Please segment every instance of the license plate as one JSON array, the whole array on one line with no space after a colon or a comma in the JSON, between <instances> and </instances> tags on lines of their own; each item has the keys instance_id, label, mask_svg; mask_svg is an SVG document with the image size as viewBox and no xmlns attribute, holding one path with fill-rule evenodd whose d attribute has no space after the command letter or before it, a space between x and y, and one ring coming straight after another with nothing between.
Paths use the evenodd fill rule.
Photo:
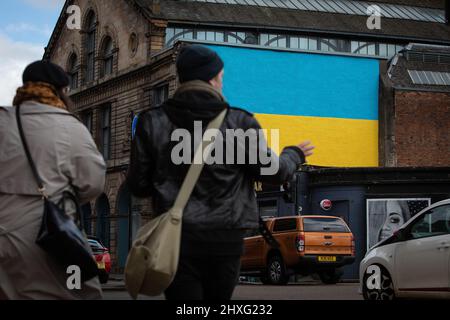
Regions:
<instances>
[{"instance_id":1,"label":"license plate","mask_svg":"<svg viewBox=\"0 0 450 320\"><path fill-rule=\"evenodd\" d=\"M105 269L105 263L103 262L97 262L98 269Z\"/></svg>"},{"instance_id":2,"label":"license plate","mask_svg":"<svg viewBox=\"0 0 450 320\"><path fill-rule=\"evenodd\" d=\"M335 256L319 256L318 259L319 262L335 262L337 261L337 257Z\"/></svg>"}]
</instances>

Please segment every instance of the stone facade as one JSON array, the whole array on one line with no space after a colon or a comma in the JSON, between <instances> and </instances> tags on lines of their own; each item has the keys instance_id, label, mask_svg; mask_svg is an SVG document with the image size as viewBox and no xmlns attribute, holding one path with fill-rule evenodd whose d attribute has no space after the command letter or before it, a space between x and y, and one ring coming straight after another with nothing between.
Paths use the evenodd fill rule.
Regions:
<instances>
[{"instance_id":1,"label":"stone facade","mask_svg":"<svg viewBox=\"0 0 450 320\"><path fill-rule=\"evenodd\" d=\"M94 84L106 80L99 77L100 73L101 56L100 51L103 40L108 36L112 38L115 51L114 72L112 76L123 73L140 66L146 65L149 56L150 40L148 34L151 27L149 22L125 1L95 0L77 0L72 3L80 7L82 19L81 22L82 30L70 30L62 25L62 29L57 40L58 45L50 53L50 60L62 66L66 66L71 52L75 52L79 58L79 66L81 75L79 84L81 92L85 87L82 81L85 58L83 52L86 30L86 18L90 12L94 12L97 20L96 31L96 43L95 47L96 51L96 61L95 65L96 73ZM137 48L133 50L130 45L132 34L136 37Z\"/></svg>"},{"instance_id":2,"label":"stone facade","mask_svg":"<svg viewBox=\"0 0 450 320\"><path fill-rule=\"evenodd\" d=\"M104 131L102 115L105 108L110 109L109 138L109 155L107 159L108 170L104 196L83 207L89 219L85 224L87 228L87 233L98 237L110 248L114 272L122 272L131 241L139 226L152 216L151 200L139 200L131 197L124 183L126 178L127 166L129 162L132 124L134 116L143 110L154 106L155 96L160 88L167 87L167 94L172 94L176 88L176 77L173 65L174 55L173 51L163 52L166 22L162 21L149 21L126 1L92 0L77 0L72 3L81 7L82 17L82 30L70 30L62 23L58 23L60 29L54 47L47 49L46 58L70 71L69 60L74 53L77 58L78 81L70 93L75 105L75 112L88 126L101 151ZM85 48L86 34L86 19L92 11L96 16L95 51L95 72L94 81L90 83L85 82L86 62ZM102 52L103 42L106 37L113 39L113 66L111 75L102 76Z\"/></svg>"}]
</instances>

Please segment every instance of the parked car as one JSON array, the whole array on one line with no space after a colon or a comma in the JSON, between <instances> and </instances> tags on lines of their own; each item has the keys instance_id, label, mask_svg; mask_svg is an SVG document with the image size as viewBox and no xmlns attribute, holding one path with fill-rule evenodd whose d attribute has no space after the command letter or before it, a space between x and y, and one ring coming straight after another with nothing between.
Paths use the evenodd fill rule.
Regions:
<instances>
[{"instance_id":1,"label":"parked car","mask_svg":"<svg viewBox=\"0 0 450 320\"><path fill-rule=\"evenodd\" d=\"M93 252L94 258L97 264L99 271L99 279L102 284L104 284L108 282L111 269L111 259L109 251L100 241L100 240L94 237L88 237L88 241Z\"/></svg>"},{"instance_id":2,"label":"parked car","mask_svg":"<svg viewBox=\"0 0 450 320\"><path fill-rule=\"evenodd\" d=\"M394 235L371 248L360 264L360 291L366 300L391 300L397 298L450 298L450 199L435 204L423 210L403 225Z\"/></svg>"},{"instance_id":3,"label":"parked car","mask_svg":"<svg viewBox=\"0 0 450 320\"><path fill-rule=\"evenodd\" d=\"M345 265L353 263L355 259L355 244L353 235L346 223L341 218L328 216L295 216L293 217L271 218L265 219L267 226L274 238L278 242L279 248L269 245L258 230L245 239L244 244L245 251L241 261L242 265L241 270L242 275L259 276L264 284L280 285L287 284L291 275L298 274L305 276L318 273L323 283L330 284L335 284L340 281L342 274L340 268Z\"/></svg>"}]
</instances>

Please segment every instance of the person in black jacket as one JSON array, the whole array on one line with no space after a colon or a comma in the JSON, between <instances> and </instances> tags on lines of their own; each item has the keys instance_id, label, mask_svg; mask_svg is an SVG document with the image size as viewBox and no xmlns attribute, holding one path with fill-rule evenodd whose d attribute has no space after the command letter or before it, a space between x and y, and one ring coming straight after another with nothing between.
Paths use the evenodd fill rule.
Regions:
<instances>
[{"instance_id":1,"label":"person in black jacket","mask_svg":"<svg viewBox=\"0 0 450 320\"><path fill-rule=\"evenodd\" d=\"M180 128L193 134L196 120L205 131L210 122L226 108L228 112L220 130L223 135L225 147L233 142L234 156L224 155L227 159L205 166L184 213L182 238L179 268L174 281L165 293L168 300L227 300L231 298L239 277L240 267L240 258L243 253L243 239L246 230L259 228L259 217L254 186L255 180L280 185L290 180L300 165L305 163L305 158L311 155L314 148L308 141L297 146L285 148L279 157L269 149L264 138L258 138L257 143L246 141L242 144L234 138L228 139L227 130L261 130L260 125L252 114L242 109L231 107L222 95L224 64L220 57L213 51L201 45L193 45L182 48L177 61L177 67L180 85L174 96L162 105L140 114L132 146L131 159L128 176L128 184L135 197L152 197L155 214L162 214L168 211L173 205L189 168L189 163L175 164L172 152L176 144L171 138L173 132ZM263 169L268 167L267 161L262 161L261 155L268 156L272 164L276 163L277 171L270 175L265 174ZM245 153L245 162L238 161L237 156L241 152ZM194 143L192 143L190 156L195 153Z\"/></svg>"}]
</instances>

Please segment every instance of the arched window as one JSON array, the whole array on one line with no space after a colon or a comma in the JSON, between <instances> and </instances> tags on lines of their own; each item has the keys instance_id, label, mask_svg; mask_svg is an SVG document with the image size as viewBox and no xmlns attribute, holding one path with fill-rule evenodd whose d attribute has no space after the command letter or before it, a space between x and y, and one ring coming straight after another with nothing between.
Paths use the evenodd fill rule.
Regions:
<instances>
[{"instance_id":1,"label":"arched window","mask_svg":"<svg viewBox=\"0 0 450 320\"><path fill-rule=\"evenodd\" d=\"M95 75L95 59L96 27L97 25L95 13L92 10L87 17L86 31L85 52L86 61L85 76L85 82L89 83L90 82L94 81Z\"/></svg>"},{"instance_id":2,"label":"arched window","mask_svg":"<svg viewBox=\"0 0 450 320\"><path fill-rule=\"evenodd\" d=\"M96 209L97 220L96 223L96 235L101 241L105 246L109 248L110 244L110 206L108 198L104 193L97 200L95 209Z\"/></svg>"},{"instance_id":3,"label":"arched window","mask_svg":"<svg viewBox=\"0 0 450 320\"><path fill-rule=\"evenodd\" d=\"M131 240L130 233L130 229L131 203L131 195L126 184L120 188L117 199L118 226L118 237L117 246L118 264L121 269L125 267L127 257L129 252Z\"/></svg>"},{"instance_id":4,"label":"arched window","mask_svg":"<svg viewBox=\"0 0 450 320\"><path fill-rule=\"evenodd\" d=\"M352 53L364 55L376 55L376 51L377 47L375 43L366 42L352 41L351 44L351 49Z\"/></svg>"},{"instance_id":5,"label":"arched window","mask_svg":"<svg viewBox=\"0 0 450 320\"><path fill-rule=\"evenodd\" d=\"M141 225L141 217L140 212L135 210L133 205L134 201L127 184L125 184L120 187L117 198L117 217L118 221L117 256L117 261L119 268L125 268L127 258L131 245L134 240Z\"/></svg>"},{"instance_id":6,"label":"arched window","mask_svg":"<svg viewBox=\"0 0 450 320\"><path fill-rule=\"evenodd\" d=\"M102 50L102 57L103 61L102 72L102 76L105 76L110 75L113 73L114 53L114 49L113 42L111 38L112 37L106 37L103 43Z\"/></svg>"},{"instance_id":7,"label":"arched window","mask_svg":"<svg viewBox=\"0 0 450 320\"><path fill-rule=\"evenodd\" d=\"M83 226L85 231L88 236L92 235L92 212L92 208L90 203L87 203L81 207L81 209L83 212L83 217L84 221L83 222Z\"/></svg>"},{"instance_id":8,"label":"arched window","mask_svg":"<svg viewBox=\"0 0 450 320\"><path fill-rule=\"evenodd\" d=\"M78 80L79 76L78 69L78 58L76 54L72 53L69 58L68 65L68 72L70 79L70 89L74 89L78 88Z\"/></svg>"}]
</instances>

